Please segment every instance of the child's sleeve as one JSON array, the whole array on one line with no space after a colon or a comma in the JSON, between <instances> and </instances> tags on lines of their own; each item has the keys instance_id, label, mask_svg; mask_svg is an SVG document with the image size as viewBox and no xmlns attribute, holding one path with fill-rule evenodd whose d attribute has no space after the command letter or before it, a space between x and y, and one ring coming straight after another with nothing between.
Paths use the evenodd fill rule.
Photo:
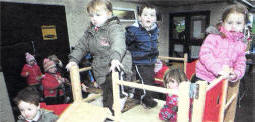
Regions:
<instances>
[{"instance_id":1,"label":"child's sleeve","mask_svg":"<svg viewBox=\"0 0 255 122\"><path fill-rule=\"evenodd\" d=\"M127 26L125 35L126 39L126 44L129 45L135 40L135 35L133 31L132 33L132 29L131 29L128 27Z\"/></svg>"},{"instance_id":2,"label":"child's sleeve","mask_svg":"<svg viewBox=\"0 0 255 122\"><path fill-rule=\"evenodd\" d=\"M235 81L241 79L244 75L245 74L246 62L245 52L246 46L242 46L244 47L242 48L240 53L238 57L237 55L237 59L235 64L234 65L234 72L237 76L235 80L234 78L233 81Z\"/></svg>"},{"instance_id":3,"label":"child's sleeve","mask_svg":"<svg viewBox=\"0 0 255 122\"><path fill-rule=\"evenodd\" d=\"M209 34L204 41L204 42L201 47L200 49L199 56L199 61L205 66L207 70L211 72L216 76L217 76L220 71L221 71L222 67L219 61L217 61L213 54L213 52L215 49L217 42L217 37L216 39L215 35Z\"/></svg>"},{"instance_id":4,"label":"child's sleeve","mask_svg":"<svg viewBox=\"0 0 255 122\"><path fill-rule=\"evenodd\" d=\"M126 50L125 36L125 32L124 28L121 25L117 24L112 26L111 26L109 30L108 31L108 35L110 40L111 48L111 60L116 59L120 61L121 61L122 56L123 57Z\"/></svg>"},{"instance_id":5,"label":"child's sleeve","mask_svg":"<svg viewBox=\"0 0 255 122\"><path fill-rule=\"evenodd\" d=\"M20 76L21 75L23 77L27 77L26 74L26 72L28 72L26 65L23 66Z\"/></svg>"},{"instance_id":6,"label":"child's sleeve","mask_svg":"<svg viewBox=\"0 0 255 122\"><path fill-rule=\"evenodd\" d=\"M87 37L88 35L86 31L82 37L78 42L79 43L75 46L74 50L72 50L71 54L69 56L69 62L76 62L78 64L83 57L87 54L89 46L88 48L88 39Z\"/></svg>"}]
</instances>

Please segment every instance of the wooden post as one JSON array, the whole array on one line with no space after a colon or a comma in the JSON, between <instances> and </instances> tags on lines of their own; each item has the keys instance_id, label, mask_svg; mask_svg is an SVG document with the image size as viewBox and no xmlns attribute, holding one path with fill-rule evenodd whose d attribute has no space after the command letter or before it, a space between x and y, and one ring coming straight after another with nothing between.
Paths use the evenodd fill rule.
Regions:
<instances>
[{"instance_id":1,"label":"wooden post","mask_svg":"<svg viewBox=\"0 0 255 122\"><path fill-rule=\"evenodd\" d=\"M179 95L178 93L179 98L178 103L177 121L178 122L189 122L189 109L186 108L189 108L190 104L189 92L190 88L190 82L182 82L184 83L180 83L179 90Z\"/></svg>"},{"instance_id":2,"label":"wooden post","mask_svg":"<svg viewBox=\"0 0 255 122\"><path fill-rule=\"evenodd\" d=\"M236 110L237 98L237 97L233 100L233 101L225 111L225 113L224 122L234 122ZM240 81L239 79L237 82L233 83L229 82L231 83L228 83L227 96L227 101L229 101L232 97L233 95L238 94L236 95L238 96Z\"/></svg>"},{"instance_id":3,"label":"wooden post","mask_svg":"<svg viewBox=\"0 0 255 122\"><path fill-rule=\"evenodd\" d=\"M78 66L72 66L70 70L71 82L72 86L72 90L74 102L82 102L82 95L81 88L80 79L79 70Z\"/></svg>"},{"instance_id":4,"label":"wooden post","mask_svg":"<svg viewBox=\"0 0 255 122\"><path fill-rule=\"evenodd\" d=\"M184 69L185 74L186 74L187 66L188 58L188 54L186 52L184 55L184 67L183 65Z\"/></svg>"},{"instance_id":5,"label":"wooden post","mask_svg":"<svg viewBox=\"0 0 255 122\"><path fill-rule=\"evenodd\" d=\"M195 97L193 100L192 115L192 122L202 122L204 111L205 104L206 92L207 82L203 81L198 81L196 84L200 85L198 86L199 88L197 92L198 92L198 96L197 100Z\"/></svg>"},{"instance_id":6,"label":"wooden post","mask_svg":"<svg viewBox=\"0 0 255 122\"><path fill-rule=\"evenodd\" d=\"M114 114L115 122L120 122L121 111L120 108L120 96L119 96L120 94L118 80L119 82L119 78L118 74L119 76L118 72L112 72L112 80L113 96L113 106Z\"/></svg>"}]
</instances>

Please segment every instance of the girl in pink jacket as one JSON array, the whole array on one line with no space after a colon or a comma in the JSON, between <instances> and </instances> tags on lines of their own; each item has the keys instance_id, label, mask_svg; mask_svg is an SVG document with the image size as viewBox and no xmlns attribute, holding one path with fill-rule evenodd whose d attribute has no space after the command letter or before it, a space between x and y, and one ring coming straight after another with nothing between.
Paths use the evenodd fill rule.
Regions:
<instances>
[{"instance_id":1,"label":"girl in pink jacket","mask_svg":"<svg viewBox=\"0 0 255 122\"><path fill-rule=\"evenodd\" d=\"M222 18L223 23L219 28L220 34L209 34L204 41L200 49L199 55L199 59L196 65L196 75L195 79L205 80L209 83L217 77L221 75L230 81L234 82L242 78L245 72L246 63L245 53L246 45L243 41L244 37L243 32L247 19L247 9L242 6L238 5L234 5L229 8L223 13Z\"/></svg>"}]
</instances>

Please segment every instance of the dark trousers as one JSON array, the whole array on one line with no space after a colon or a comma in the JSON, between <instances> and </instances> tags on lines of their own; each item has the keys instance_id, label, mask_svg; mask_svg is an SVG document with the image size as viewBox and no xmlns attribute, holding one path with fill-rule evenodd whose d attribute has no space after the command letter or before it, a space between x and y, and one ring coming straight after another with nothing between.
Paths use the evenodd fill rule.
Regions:
<instances>
[{"instance_id":1,"label":"dark trousers","mask_svg":"<svg viewBox=\"0 0 255 122\"><path fill-rule=\"evenodd\" d=\"M137 79L142 83L143 81L143 84L148 85L154 85L154 69L155 65L153 64L149 65L134 65L133 68L133 72L135 69L136 79ZM136 89L135 92L135 98L140 99L141 96L144 95L144 91L143 89ZM152 96L153 92L146 90L145 91L146 92L144 98L147 98L152 99Z\"/></svg>"},{"instance_id":2,"label":"dark trousers","mask_svg":"<svg viewBox=\"0 0 255 122\"><path fill-rule=\"evenodd\" d=\"M112 104L113 106L113 98L112 83L112 75L111 75L112 73L108 74L106 77L106 81L102 84L100 86L103 91L103 105L104 107L108 107L113 114Z\"/></svg>"},{"instance_id":3,"label":"dark trousers","mask_svg":"<svg viewBox=\"0 0 255 122\"><path fill-rule=\"evenodd\" d=\"M52 105L59 104L63 104L64 102L64 96L59 96L57 97L46 97L44 100L47 105Z\"/></svg>"}]
</instances>

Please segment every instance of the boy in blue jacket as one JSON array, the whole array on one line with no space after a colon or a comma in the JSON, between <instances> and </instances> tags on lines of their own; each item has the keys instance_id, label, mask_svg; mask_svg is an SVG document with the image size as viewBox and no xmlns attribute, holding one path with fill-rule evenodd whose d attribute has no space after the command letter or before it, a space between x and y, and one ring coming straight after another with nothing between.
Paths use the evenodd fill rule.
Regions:
<instances>
[{"instance_id":1,"label":"boy in blue jacket","mask_svg":"<svg viewBox=\"0 0 255 122\"><path fill-rule=\"evenodd\" d=\"M128 49L131 53L132 57L133 69L136 73L136 78L138 78L141 82L142 83L148 85L153 85L154 77L154 69L157 57L159 53L158 48L158 42L159 30L156 23L156 8L148 4L145 4L139 9L138 14L139 21L130 26L129 25L126 29L126 42ZM141 90L137 90L137 96L134 96L141 99L141 103L147 108L152 108L156 106L157 106L157 102L153 100L152 93L149 91ZM139 96L142 95L141 97Z\"/></svg>"}]
</instances>

